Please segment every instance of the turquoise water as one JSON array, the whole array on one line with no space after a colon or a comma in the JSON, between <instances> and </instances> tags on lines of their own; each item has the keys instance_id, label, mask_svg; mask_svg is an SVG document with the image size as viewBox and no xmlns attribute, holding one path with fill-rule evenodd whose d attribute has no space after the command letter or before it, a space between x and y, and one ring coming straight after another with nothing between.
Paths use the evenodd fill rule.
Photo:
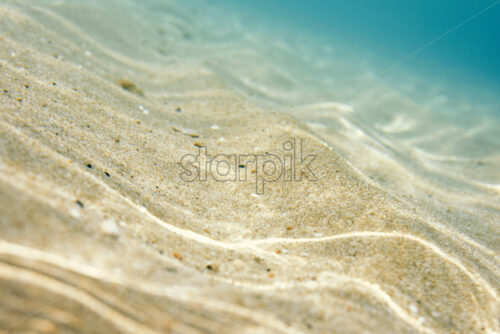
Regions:
<instances>
[{"instance_id":1,"label":"turquoise water","mask_svg":"<svg viewBox=\"0 0 500 334\"><path fill-rule=\"evenodd\" d=\"M273 29L284 27L289 31L306 32L326 45L336 46L340 43L345 44L351 51L363 54L354 57L367 57L377 61L375 71L381 75L390 75L402 69L417 71L433 80L449 85L453 83L460 88L488 92L497 97L500 85L500 6L498 1L487 0L471 1L453 1L449 0L433 1L394 1L390 0L378 1L355 0L329 1L324 0L308 1L289 1L285 2L276 0L234 1L221 0L219 3L232 8L239 14L243 22L249 25L256 24L264 26L272 33Z\"/></svg>"}]
</instances>

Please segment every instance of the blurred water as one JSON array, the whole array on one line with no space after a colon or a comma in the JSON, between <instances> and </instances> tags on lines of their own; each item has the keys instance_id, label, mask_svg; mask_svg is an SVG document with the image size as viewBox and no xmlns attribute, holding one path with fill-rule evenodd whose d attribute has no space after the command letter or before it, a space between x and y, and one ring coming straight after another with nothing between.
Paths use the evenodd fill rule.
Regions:
<instances>
[{"instance_id":1,"label":"blurred water","mask_svg":"<svg viewBox=\"0 0 500 334\"><path fill-rule=\"evenodd\" d=\"M424 74L431 79L446 85L456 84L457 88L478 91L487 91L496 97L500 88L500 10L499 1L493 0L461 1L446 0L398 1L338 0L334 1L320 0L304 1L300 0L286 1L272 0L238 1L219 0L219 3L232 8L240 14L242 21L250 25L255 24L267 27L270 31L280 25L291 31L306 32L313 38L318 38L327 45L344 45L354 53L361 53L353 58L368 57L376 60L376 70L379 74L447 32L451 32L390 71L397 71L401 67Z\"/></svg>"}]
</instances>

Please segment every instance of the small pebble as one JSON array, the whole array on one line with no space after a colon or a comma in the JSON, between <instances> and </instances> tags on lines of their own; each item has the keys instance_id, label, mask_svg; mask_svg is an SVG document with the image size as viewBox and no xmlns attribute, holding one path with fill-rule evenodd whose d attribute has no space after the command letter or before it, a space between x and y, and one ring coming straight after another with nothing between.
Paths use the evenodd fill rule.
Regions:
<instances>
[{"instance_id":1,"label":"small pebble","mask_svg":"<svg viewBox=\"0 0 500 334\"><path fill-rule=\"evenodd\" d=\"M219 265L212 263L211 263L206 266L207 271L208 270L214 272L218 272L219 270Z\"/></svg>"},{"instance_id":2,"label":"small pebble","mask_svg":"<svg viewBox=\"0 0 500 334\"><path fill-rule=\"evenodd\" d=\"M141 105L140 104L139 109L144 113L142 114L147 115L149 114L149 110L148 110Z\"/></svg>"},{"instance_id":3,"label":"small pebble","mask_svg":"<svg viewBox=\"0 0 500 334\"><path fill-rule=\"evenodd\" d=\"M102 222L100 228L102 233L106 235L113 236L118 236L120 231L119 227L118 226L114 220L110 219L109 219Z\"/></svg>"},{"instance_id":4,"label":"small pebble","mask_svg":"<svg viewBox=\"0 0 500 334\"><path fill-rule=\"evenodd\" d=\"M144 96L144 92L139 88L131 81L125 78L121 79L117 82L123 89L140 96Z\"/></svg>"},{"instance_id":5,"label":"small pebble","mask_svg":"<svg viewBox=\"0 0 500 334\"><path fill-rule=\"evenodd\" d=\"M79 209L74 207L72 208L71 208L69 212L71 216L75 218L79 218L81 215L81 213Z\"/></svg>"}]
</instances>

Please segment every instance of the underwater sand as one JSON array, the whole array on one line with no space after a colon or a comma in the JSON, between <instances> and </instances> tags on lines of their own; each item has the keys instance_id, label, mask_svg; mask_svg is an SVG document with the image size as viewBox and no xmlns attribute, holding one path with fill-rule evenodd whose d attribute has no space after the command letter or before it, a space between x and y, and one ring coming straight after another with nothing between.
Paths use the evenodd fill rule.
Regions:
<instances>
[{"instance_id":1,"label":"underwater sand","mask_svg":"<svg viewBox=\"0 0 500 334\"><path fill-rule=\"evenodd\" d=\"M313 73L303 73L287 55L300 52L307 63L307 45L302 52L280 43L266 53L257 36L245 35L246 48L230 47L230 34L238 35L232 26L208 33L204 13L178 4L151 1L144 7L133 1L77 2L1 0L0 11L0 331L12 333L499 333L499 288L500 160L494 135L499 123L485 114L468 133L459 125L431 112L444 98L429 91L425 103L413 100L365 71L355 77L345 63L338 64L354 84L336 87L336 100L326 95L336 84L319 92L312 83L317 80ZM256 195L255 182L183 182L179 161L185 154L197 154L199 146L206 146L210 154L283 154L282 144L292 139L303 142L304 152L318 156L313 164L316 181L266 183L264 195ZM488 108L455 99L459 107Z\"/></svg>"}]
</instances>

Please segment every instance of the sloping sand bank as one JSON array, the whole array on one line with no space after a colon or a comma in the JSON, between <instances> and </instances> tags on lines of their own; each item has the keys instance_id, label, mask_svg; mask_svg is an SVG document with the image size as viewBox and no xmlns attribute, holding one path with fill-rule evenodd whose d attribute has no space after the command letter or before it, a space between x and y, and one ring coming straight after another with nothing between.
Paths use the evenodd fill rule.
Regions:
<instances>
[{"instance_id":1,"label":"sloping sand bank","mask_svg":"<svg viewBox=\"0 0 500 334\"><path fill-rule=\"evenodd\" d=\"M199 64L184 60L164 61L154 53L134 57L134 51L110 20L109 39L124 45L107 44L93 35L91 24L86 32L68 18L33 4L1 1L0 12L0 329L9 332L78 333L309 333L453 333L498 333L498 293L499 285L498 234L484 232L478 240L420 216L419 211L372 184L338 153L334 145L327 145L301 123L284 115L261 110L228 90L217 74ZM304 152L318 156L312 165L317 181L266 183L264 195L256 195L255 182L183 182L179 162L185 154L197 154L199 146L207 146L209 154L283 154L283 142L302 140ZM143 96L125 90L116 83L125 77L144 92ZM499 212L490 213L493 221Z\"/></svg>"}]
</instances>

